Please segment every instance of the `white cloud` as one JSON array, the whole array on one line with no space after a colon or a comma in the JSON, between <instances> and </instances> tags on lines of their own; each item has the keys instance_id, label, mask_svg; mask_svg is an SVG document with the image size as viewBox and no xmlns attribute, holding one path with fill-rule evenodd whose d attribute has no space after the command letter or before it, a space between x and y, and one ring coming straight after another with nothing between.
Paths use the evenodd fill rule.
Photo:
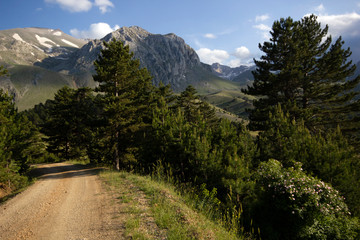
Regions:
<instances>
[{"instance_id":1,"label":"white cloud","mask_svg":"<svg viewBox=\"0 0 360 240\"><path fill-rule=\"evenodd\" d=\"M78 12L89 11L92 7L92 2L91 2L88 0L45 0L45 2L50 3L54 3L59 4L62 9L72 12Z\"/></svg>"},{"instance_id":2,"label":"white cloud","mask_svg":"<svg viewBox=\"0 0 360 240\"><path fill-rule=\"evenodd\" d=\"M109 9L107 8L114 7L114 5L111 1L107 0L95 0L95 6L99 7L100 10L103 14L109 11Z\"/></svg>"},{"instance_id":3,"label":"white cloud","mask_svg":"<svg viewBox=\"0 0 360 240\"><path fill-rule=\"evenodd\" d=\"M237 67L241 65L248 65L251 60L251 54L249 50L249 49L244 46L240 46L242 47L237 48L230 54L226 51L225 50L202 48L196 51L199 56L201 61L208 64L218 63L232 67Z\"/></svg>"},{"instance_id":4,"label":"white cloud","mask_svg":"<svg viewBox=\"0 0 360 240\"><path fill-rule=\"evenodd\" d=\"M249 62L251 62L251 55L250 51L247 47L243 46L240 47L235 49L235 53L234 51L231 55L235 57L235 58L230 60L227 64L231 67L237 67L241 65L249 65Z\"/></svg>"},{"instance_id":5,"label":"white cloud","mask_svg":"<svg viewBox=\"0 0 360 240\"><path fill-rule=\"evenodd\" d=\"M338 15L319 15L318 17L318 21L322 23L323 25L327 24L329 27L329 32L332 36L336 37L341 35L344 36L360 36L360 31L359 27L360 23L360 16L358 13L352 12L354 13L349 13Z\"/></svg>"},{"instance_id":6,"label":"white cloud","mask_svg":"<svg viewBox=\"0 0 360 240\"><path fill-rule=\"evenodd\" d=\"M110 25L106 23L100 22L101 23L97 23L91 24L88 30L84 30L72 29L70 31L71 35L78 38L82 38L86 39L87 38L94 39L98 39L102 38L109 33L114 31L120 27L117 25L115 25L112 29Z\"/></svg>"},{"instance_id":7,"label":"white cloud","mask_svg":"<svg viewBox=\"0 0 360 240\"><path fill-rule=\"evenodd\" d=\"M226 65L227 65L234 68L237 67L241 66L242 65L246 65L240 60L242 59L236 59L238 58L234 59L233 59L229 61Z\"/></svg>"},{"instance_id":8,"label":"white cloud","mask_svg":"<svg viewBox=\"0 0 360 240\"><path fill-rule=\"evenodd\" d=\"M270 34L269 32L271 31L271 27L267 25L263 24L257 24L259 25L254 25L253 27L259 30L260 30L260 34L261 34L264 40L268 40L270 38Z\"/></svg>"},{"instance_id":9,"label":"white cloud","mask_svg":"<svg viewBox=\"0 0 360 240\"><path fill-rule=\"evenodd\" d=\"M200 48L200 49L196 51L199 56L201 61L208 64L217 63L224 64L224 63L230 56L228 52L224 50L220 50L216 49L212 50L207 48Z\"/></svg>"},{"instance_id":10,"label":"white cloud","mask_svg":"<svg viewBox=\"0 0 360 240\"><path fill-rule=\"evenodd\" d=\"M260 15L256 16L255 22L259 22L266 21L268 18L269 20L269 15L267 14L263 14L265 15Z\"/></svg>"},{"instance_id":11,"label":"white cloud","mask_svg":"<svg viewBox=\"0 0 360 240\"><path fill-rule=\"evenodd\" d=\"M270 31L271 29L272 28L264 24L257 24L259 25L254 25L254 28L258 29L262 31Z\"/></svg>"},{"instance_id":12,"label":"white cloud","mask_svg":"<svg viewBox=\"0 0 360 240\"><path fill-rule=\"evenodd\" d=\"M208 33L204 35L205 38L214 39L218 37L216 35L211 33Z\"/></svg>"},{"instance_id":13,"label":"white cloud","mask_svg":"<svg viewBox=\"0 0 360 240\"><path fill-rule=\"evenodd\" d=\"M238 58L241 59L245 59L249 58L250 54L250 53L249 49L244 46L242 46L238 48L237 47L234 54L233 55Z\"/></svg>"},{"instance_id":14,"label":"white cloud","mask_svg":"<svg viewBox=\"0 0 360 240\"><path fill-rule=\"evenodd\" d=\"M89 0L45 0L45 2L50 3L58 4L62 8L65 10L72 12L86 12L90 10L93 6L94 5L98 7L102 13L105 13L109 11L109 8L114 7L114 4L109 0L95 0L95 2L93 2Z\"/></svg>"},{"instance_id":15,"label":"white cloud","mask_svg":"<svg viewBox=\"0 0 360 240\"><path fill-rule=\"evenodd\" d=\"M319 13L321 13L325 12L325 8L323 4L318 5L320 6L315 7L315 11Z\"/></svg>"}]
</instances>

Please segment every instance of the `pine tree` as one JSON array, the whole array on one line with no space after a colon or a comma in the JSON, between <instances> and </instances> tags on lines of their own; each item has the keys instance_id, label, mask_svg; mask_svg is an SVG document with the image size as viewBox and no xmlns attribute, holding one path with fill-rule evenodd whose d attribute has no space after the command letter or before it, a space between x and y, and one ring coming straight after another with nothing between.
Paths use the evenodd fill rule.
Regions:
<instances>
[{"instance_id":1,"label":"pine tree","mask_svg":"<svg viewBox=\"0 0 360 240\"><path fill-rule=\"evenodd\" d=\"M173 108L181 108L184 112L186 118L189 123L197 124L199 119L200 118L204 119L210 126L214 126L219 120L215 114L215 109L205 102L201 101L198 95L196 90L193 86L189 85L180 95L177 99L177 101Z\"/></svg>"},{"instance_id":2,"label":"pine tree","mask_svg":"<svg viewBox=\"0 0 360 240\"><path fill-rule=\"evenodd\" d=\"M46 114L44 114L45 119L40 120L45 123L42 126L42 131L48 136L47 140L49 144L48 150L67 160L86 156L86 150L91 139L91 123L95 117L96 111L93 101L92 90L89 88L80 88L76 90L65 86L58 91L55 95L54 100L48 101L45 107Z\"/></svg>"},{"instance_id":3,"label":"pine tree","mask_svg":"<svg viewBox=\"0 0 360 240\"><path fill-rule=\"evenodd\" d=\"M29 167L29 161L42 155L44 150L44 145L35 126L25 117L18 113L14 103L10 97L0 89L0 188L4 188L7 190L14 190L26 184L27 178L24 176Z\"/></svg>"},{"instance_id":4,"label":"pine tree","mask_svg":"<svg viewBox=\"0 0 360 240\"><path fill-rule=\"evenodd\" d=\"M43 127L44 133L48 136L47 140L49 144L48 148L49 152L55 153L60 157L69 160L71 157L70 151L71 147L70 145L71 139L72 134L73 124L71 120L72 116L72 112L70 111L74 90L68 87L64 87L56 93L54 98L52 108L47 109L50 117Z\"/></svg>"},{"instance_id":5,"label":"pine tree","mask_svg":"<svg viewBox=\"0 0 360 240\"><path fill-rule=\"evenodd\" d=\"M352 91L360 81L360 76L351 79L356 67L348 59L351 54L350 49L343 49L344 42L340 37L332 44L332 36L327 36L328 26L322 28L315 15L303 17L299 22L289 18L274 22L272 28L270 41L259 44L259 48L265 53L260 60L254 60L257 67L253 73L254 77L254 84L242 91L247 94L258 96L258 100L254 101L254 109L249 110L250 125L252 129L262 130L266 128L264 124L268 116L268 112L273 110L273 107L280 103L285 111L290 113L292 117L304 119L306 126L313 130L323 127L335 127L339 124L346 122L354 122L354 117L359 111L359 101L353 101L359 92Z\"/></svg>"},{"instance_id":6,"label":"pine tree","mask_svg":"<svg viewBox=\"0 0 360 240\"><path fill-rule=\"evenodd\" d=\"M103 93L104 115L108 124L107 124L105 136L107 140L108 150L113 156L113 163L116 169L120 169L120 158L122 158L121 164L125 167L131 165L131 162L135 161L135 155L137 151L136 142L134 138L137 132L144 127L143 117L145 117L147 110L147 105L152 87L150 73L144 68L140 68L140 62L133 59L133 53L130 53L129 46L124 46L123 42L112 39L109 43L104 42L105 47L102 51L98 59L94 62L96 73L93 77L95 81L99 82L99 86L95 91Z\"/></svg>"}]
</instances>

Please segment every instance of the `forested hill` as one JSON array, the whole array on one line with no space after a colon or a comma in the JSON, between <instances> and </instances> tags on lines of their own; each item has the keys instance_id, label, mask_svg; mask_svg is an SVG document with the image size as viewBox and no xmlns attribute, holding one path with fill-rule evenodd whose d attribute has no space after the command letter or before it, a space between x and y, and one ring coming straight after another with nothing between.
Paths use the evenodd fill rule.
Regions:
<instances>
[{"instance_id":1,"label":"forested hill","mask_svg":"<svg viewBox=\"0 0 360 240\"><path fill-rule=\"evenodd\" d=\"M12 190L17 189L27 184L29 164L42 161L81 160L94 164L106 165L117 171L130 171L175 183L180 191L193 194L194 209L206 210L211 217L242 239L360 239L360 120L360 92L356 90L360 80L360 76L355 74L356 67L349 59L351 54L340 37L333 41L328 35L328 27L322 28L314 14L298 20L287 17L274 22L271 33L271 41L260 45L263 57L255 61L254 84L241 91L253 96L253 108L248 109L250 123L234 122L215 116L214 108L202 101L193 86L188 86L179 94L174 94L170 87L160 84L154 87L151 74L134 55L129 46L113 38L104 45L94 65L94 80L99 84L94 88L74 88L64 87L57 91L54 98L27 111L18 112L11 97L0 90L0 187ZM6 68L0 67L0 75L6 74ZM197 235L187 235L190 239L201 238ZM157 226L162 228L162 221L157 221ZM179 220L186 218L178 212ZM249 130L257 131L256 138ZM167 237L172 238L170 228Z\"/></svg>"}]
</instances>

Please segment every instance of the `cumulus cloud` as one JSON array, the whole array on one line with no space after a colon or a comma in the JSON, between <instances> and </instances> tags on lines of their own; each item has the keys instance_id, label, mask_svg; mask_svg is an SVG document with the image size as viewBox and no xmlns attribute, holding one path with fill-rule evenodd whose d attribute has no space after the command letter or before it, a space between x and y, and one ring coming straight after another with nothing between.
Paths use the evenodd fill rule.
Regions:
<instances>
[{"instance_id":1,"label":"cumulus cloud","mask_svg":"<svg viewBox=\"0 0 360 240\"><path fill-rule=\"evenodd\" d=\"M241 59L245 59L249 58L250 54L250 52L248 48L244 46L242 46L240 47L235 49L235 53L233 55L238 58Z\"/></svg>"},{"instance_id":2,"label":"cumulus cloud","mask_svg":"<svg viewBox=\"0 0 360 240\"><path fill-rule=\"evenodd\" d=\"M50 3L58 4L62 9L72 12L85 12L90 10L93 6L94 5L98 7L102 13L104 13L108 12L110 7L114 7L113 3L109 0L95 0L95 2L93 2L89 0L45 0L45 2Z\"/></svg>"},{"instance_id":3,"label":"cumulus cloud","mask_svg":"<svg viewBox=\"0 0 360 240\"><path fill-rule=\"evenodd\" d=\"M226 60L230 57L230 55L227 51L223 50L216 49L212 50L207 48L200 48L200 49L196 51L200 58L202 62L209 64L216 63L224 64Z\"/></svg>"},{"instance_id":4,"label":"cumulus cloud","mask_svg":"<svg viewBox=\"0 0 360 240\"><path fill-rule=\"evenodd\" d=\"M107 0L95 0L95 6L99 7L100 11L104 14L104 13L108 12L110 7L114 7L113 3L111 1Z\"/></svg>"},{"instance_id":5,"label":"cumulus cloud","mask_svg":"<svg viewBox=\"0 0 360 240\"><path fill-rule=\"evenodd\" d=\"M263 14L265 15L260 15L256 16L255 21L256 22L262 22L267 20L268 18L269 20L269 15L267 14Z\"/></svg>"},{"instance_id":6,"label":"cumulus cloud","mask_svg":"<svg viewBox=\"0 0 360 240\"><path fill-rule=\"evenodd\" d=\"M229 53L227 51L223 50L216 49L200 48L200 49L196 51L199 56L201 61L208 64L218 63L232 67L237 67L241 65L248 65L251 60L251 54L249 50L249 49L244 46L235 49L233 52Z\"/></svg>"},{"instance_id":7,"label":"cumulus cloud","mask_svg":"<svg viewBox=\"0 0 360 240\"><path fill-rule=\"evenodd\" d=\"M89 29L85 30L71 29L70 32L72 36L79 38L88 39L86 38L94 39L98 39L102 38L108 34L109 33L114 31L120 27L117 25L115 25L112 29L110 25L106 23L101 22L99 23L95 23L90 25Z\"/></svg>"},{"instance_id":8,"label":"cumulus cloud","mask_svg":"<svg viewBox=\"0 0 360 240\"><path fill-rule=\"evenodd\" d=\"M214 39L218 37L216 35L211 33L208 33L204 35L205 38Z\"/></svg>"},{"instance_id":9,"label":"cumulus cloud","mask_svg":"<svg viewBox=\"0 0 360 240\"><path fill-rule=\"evenodd\" d=\"M246 47L245 46L241 46L241 47L236 48L234 52L231 55L236 58L229 60L228 65L231 67L237 67L241 65L249 65L250 62L252 62L252 58L250 50Z\"/></svg>"},{"instance_id":10,"label":"cumulus cloud","mask_svg":"<svg viewBox=\"0 0 360 240\"><path fill-rule=\"evenodd\" d=\"M92 2L91 2L88 0L45 0L45 2L50 3L54 3L60 5L60 7L64 9L65 10L72 12L78 12L89 11L92 7Z\"/></svg>"},{"instance_id":11,"label":"cumulus cloud","mask_svg":"<svg viewBox=\"0 0 360 240\"><path fill-rule=\"evenodd\" d=\"M358 13L352 12L354 13L349 13L337 15L319 15L318 17L318 21L322 23L323 25L327 24L329 27L329 33L334 36L349 36L353 37L356 36L360 36L360 30L358 26L359 26L360 22L360 16Z\"/></svg>"}]
</instances>

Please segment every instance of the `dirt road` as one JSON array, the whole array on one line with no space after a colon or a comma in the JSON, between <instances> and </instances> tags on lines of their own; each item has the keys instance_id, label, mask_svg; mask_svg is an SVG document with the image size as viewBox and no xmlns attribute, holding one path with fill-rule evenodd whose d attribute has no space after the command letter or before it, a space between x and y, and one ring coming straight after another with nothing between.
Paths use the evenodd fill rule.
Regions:
<instances>
[{"instance_id":1,"label":"dirt road","mask_svg":"<svg viewBox=\"0 0 360 240\"><path fill-rule=\"evenodd\" d=\"M0 206L0 239L42 239L46 240L57 239L122 239L122 228L121 217L115 215L119 212L110 193L106 191L97 176L98 169L87 169L81 166L62 163L49 164L39 167L38 172L40 176L38 181L26 190L4 204Z\"/></svg>"}]
</instances>

